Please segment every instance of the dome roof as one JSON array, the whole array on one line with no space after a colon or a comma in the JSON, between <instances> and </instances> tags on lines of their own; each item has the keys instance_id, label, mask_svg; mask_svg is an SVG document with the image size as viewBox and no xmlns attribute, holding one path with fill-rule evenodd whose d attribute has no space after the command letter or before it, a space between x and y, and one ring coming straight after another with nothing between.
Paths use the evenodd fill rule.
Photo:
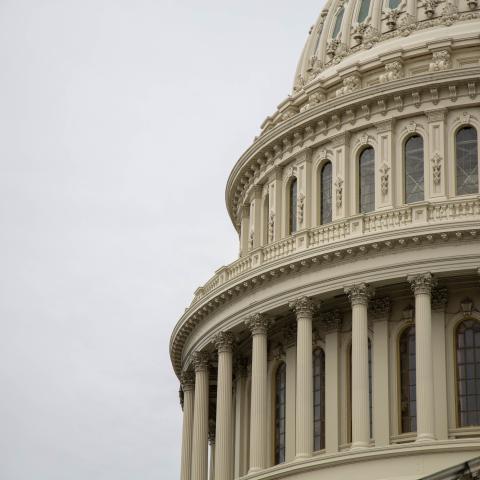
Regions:
<instances>
[{"instance_id":1,"label":"dome roof","mask_svg":"<svg viewBox=\"0 0 480 480\"><path fill-rule=\"evenodd\" d=\"M328 0L316 23L311 29L299 62L294 81L294 91L298 91L318 77L328 78L349 65L361 63L366 59L399 51L419 43L431 42L433 37L444 39L461 34L465 35L469 33L478 35L478 23L470 22L471 29L463 23L479 17L479 0ZM432 38L432 27L436 27L435 32ZM456 24L456 29L447 28Z\"/></svg>"}]
</instances>

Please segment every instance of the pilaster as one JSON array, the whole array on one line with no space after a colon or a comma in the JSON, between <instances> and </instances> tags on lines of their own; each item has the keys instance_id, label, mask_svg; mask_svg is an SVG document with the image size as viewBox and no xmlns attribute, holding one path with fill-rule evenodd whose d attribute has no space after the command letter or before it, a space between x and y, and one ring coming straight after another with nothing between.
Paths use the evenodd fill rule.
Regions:
<instances>
[{"instance_id":1,"label":"pilaster","mask_svg":"<svg viewBox=\"0 0 480 480\"><path fill-rule=\"evenodd\" d=\"M450 196L454 195L454 189L449 191L447 180L448 177L453 178L453 172L448 171L447 154L445 136L446 109L439 109L426 112L428 123L428 137L424 139L424 151L425 201L434 200L443 200Z\"/></svg>"}]
</instances>

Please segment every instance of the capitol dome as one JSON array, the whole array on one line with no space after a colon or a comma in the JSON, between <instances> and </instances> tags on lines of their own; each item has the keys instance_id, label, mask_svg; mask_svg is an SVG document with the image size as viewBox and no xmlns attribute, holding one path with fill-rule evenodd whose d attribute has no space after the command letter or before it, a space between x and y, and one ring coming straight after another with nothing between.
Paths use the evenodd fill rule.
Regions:
<instances>
[{"instance_id":1,"label":"capitol dome","mask_svg":"<svg viewBox=\"0 0 480 480\"><path fill-rule=\"evenodd\" d=\"M235 164L226 184L227 211L239 235L239 259L221 268L195 292L194 299L173 330L170 346L172 364L182 386L180 391L183 413L181 480L286 479L299 480L355 478L361 480L475 477L480 465L470 460L480 455L480 213L478 134L480 130L480 6L478 0L329 0L310 32L296 71L292 92L262 124L258 137Z\"/></svg>"}]
</instances>

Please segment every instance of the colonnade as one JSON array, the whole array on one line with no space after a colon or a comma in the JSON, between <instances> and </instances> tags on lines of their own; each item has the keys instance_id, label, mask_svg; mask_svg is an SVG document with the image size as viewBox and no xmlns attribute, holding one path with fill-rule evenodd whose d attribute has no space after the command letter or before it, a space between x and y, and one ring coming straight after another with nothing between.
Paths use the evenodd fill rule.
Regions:
<instances>
[{"instance_id":1,"label":"colonnade","mask_svg":"<svg viewBox=\"0 0 480 480\"><path fill-rule=\"evenodd\" d=\"M208 480L208 424L209 382L208 365L209 355L204 352L195 352L193 359L195 375L186 371L182 376L182 386L184 397L181 480ZM370 446L369 367L368 352L368 304L374 290L363 283L344 288L352 306L352 366L351 375L352 409L352 450L365 449ZM415 296L417 415L417 442L435 440L434 409L434 385L433 376L431 292L434 281L430 273L412 276L408 278ZM295 313L297 322L297 338L295 432L295 460L307 459L313 455L313 383L312 360L312 322L314 305L310 298L302 297L289 304ZM258 313L246 318L245 323L252 336L249 473L261 471L268 466L267 449L268 430L267 337L270 322L267 316ZM233 480L234 445L232 404L233 358L233 335L229 332L221 332L213 339L218 355L214 480ZM330 453L338 451L338 405L339 398L338 389L326 392L326 451ZM338 353L339 322L333 318L326 321L328 329L325 340L326 376L338 371ZM326 381L330 385L338 384L338 378ZM389 439L379 439L379 443L389 443ZM330 415L336 409L336 415Z\"/></svg>"}]
</instances>

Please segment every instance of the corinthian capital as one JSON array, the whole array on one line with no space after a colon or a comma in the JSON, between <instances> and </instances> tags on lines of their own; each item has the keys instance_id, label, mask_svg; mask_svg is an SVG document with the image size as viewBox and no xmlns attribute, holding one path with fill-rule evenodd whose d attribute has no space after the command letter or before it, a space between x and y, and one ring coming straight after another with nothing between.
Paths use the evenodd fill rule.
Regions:
<instances>
[{"instance_id":1,"label":"corinthian capital","mask_svg":"<svg viewBox=\"0 0 480 480\"><path fill-rule=\"evenodd\" d=\"M384 297L382 298L375 298L370 301L369 306L369 310L372 315L373 319L380 319L388 317L390 313L391 309L391 302L389 297Z\"/></svg>"},{"instance_id":2,"label":"corinthian capital","mask_svg":"<svg viewBox=\"0 0 480 480\"><path fill-rule=\"evenodd\" d=\"M192 358L192 362L194 366L195 372L208 371L209 361L209 353L204 351L195 351Z\"/></svg>"},{"instance_id":3,"label":"corinthian capital","mask_svg":"<svg viewBox=\"0 0 480 480\"><path fill-rule=\"evenodd\" d=\"M261 334L266 335L270 322L263 314L258 313L249 316L245 321L245 325L251 330L252 335L256 335Z\"/></svg>"},{"instance_id":4,"label":"corinthian capital","mask_svg":"<svg viewBox=\"0 0 480 480\"><path fill-rule=\"evenodd\" d=\"M181 375L180 381L182 390L184 392L189 391L194 389L195 382L194 373L191 371L183 371Z\"/></svg>"},{"instance_id":5,"label":"corinthian capital","mask_svg":"<svg viewBox=\"0 0 480 480\"><path fill-rule=\"evenodd\" d=\"M415 295L425 294L427 295L431 295L432 289L436 284L435 280L430 273L421 274L411 275L407 277L407 281L411 284L411 288Z\"/></svg>"},{"instance_id":6,"label":"corinthian capital","mask_svg":"<svg viewBox=\"0 0 480 480\"><path fill-rule=\"evenodd\" d=\"M219 353L231 353L234 340L232 332L220 332L214 337L213 341Z\"/></svg>"},{"instance_id":7,"label":"corinthian capital","mask_svg":"<svg viewBox=\"0 0 480 480\"><path fill-rule=\"evenodd\" d=\"M371 287L366 285L365 283L361 283L344 288L344 292L347 294L352 306L359 305L368 305L369 298L373 295L374 291Z\"/></svg>"},{"instance_id":8,"label":"corinthian capital","mask_svg":"<svg viewBox=\"0 0 480 480\"><path fill-rule=\"evenodd\" d=\"M298 315L296 316L301 316L312 315L315 307L313 303L309 297L303 296L289 303L289 307Z\"/></svg>"}]
</instances>

